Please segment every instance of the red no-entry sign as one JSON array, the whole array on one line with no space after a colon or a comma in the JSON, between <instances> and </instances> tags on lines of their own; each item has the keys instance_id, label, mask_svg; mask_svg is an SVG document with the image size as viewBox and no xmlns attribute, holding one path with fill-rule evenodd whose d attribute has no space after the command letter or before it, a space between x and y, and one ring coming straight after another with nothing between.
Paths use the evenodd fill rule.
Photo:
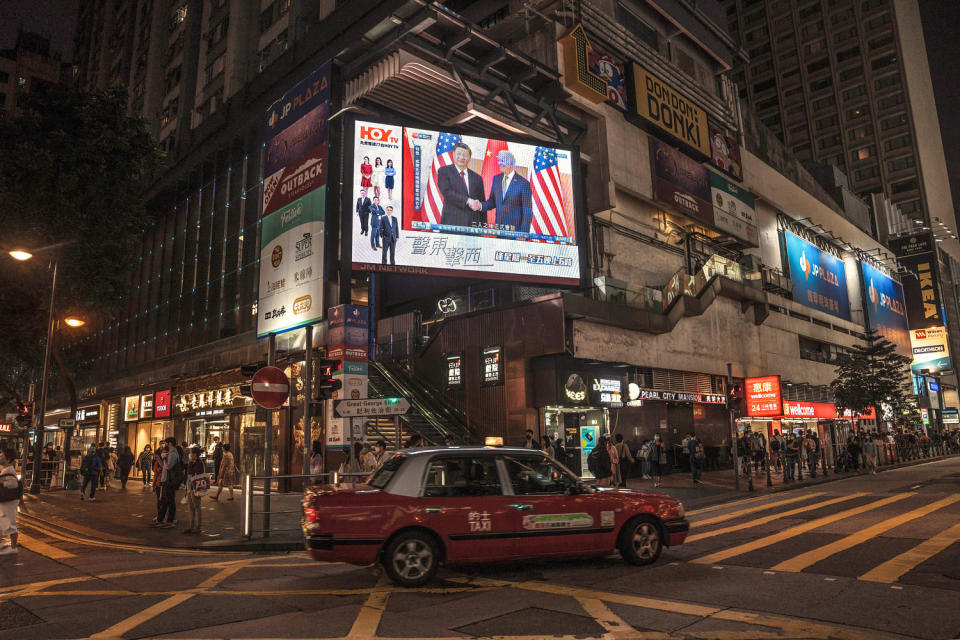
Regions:
<instances>
[{"instance_id":1,"label":"red no-entry sign","mask_svg":"<svg viewBox=\"0 0 960 640\"><path fill-rule=\"evenodd\" d=\"M285 403L289 395L289 380L280 368L269 366L258 370L253 377L251 383L251 394L255 402L260 406L266 409L277 409Z\"/></svg>"}]
</instances>

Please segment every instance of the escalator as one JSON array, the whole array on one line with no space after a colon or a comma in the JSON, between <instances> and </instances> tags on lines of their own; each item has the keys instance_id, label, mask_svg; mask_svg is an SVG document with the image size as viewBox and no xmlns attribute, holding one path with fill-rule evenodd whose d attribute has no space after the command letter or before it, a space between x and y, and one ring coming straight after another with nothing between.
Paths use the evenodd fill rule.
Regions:
<instances>
[{"instance_id":1,"label":"escalator","mask_svg":"<svg viewBox=\"0 0 960 640\"><path fill-rule=\"evenodd\" d=\"M404 397L412 404L409 413L400 417L401 441L414 434L419 434L427 444L442 444L448 435L457 444L474 444L480 441L469 428L462 413L443 398L442 392L423 380L413 375L399 363L389 360L370 362L368 378L369 397ZM370 429L386 440L392 449L397 437L393 429L392 419L371 420Z\"/></svg>"}]
</instances>

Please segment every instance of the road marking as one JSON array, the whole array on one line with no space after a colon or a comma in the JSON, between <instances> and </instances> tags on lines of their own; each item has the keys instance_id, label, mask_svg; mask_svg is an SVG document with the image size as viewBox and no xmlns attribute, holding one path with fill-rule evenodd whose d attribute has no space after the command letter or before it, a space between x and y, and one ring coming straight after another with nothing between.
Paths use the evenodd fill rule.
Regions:
<instances>
[{"instance_id":1,"label":"road marking","mask_svg":"<svg viewBox=\"0 0 960 640\"><path fill-rule=\"evenodd\" d=\"M692 510L686 511L686 515L689 516L705 513L722 509L756 502L769 499L769 495L755 497L725 502Z\"/></svg>"},{"instance_id":2,"label":"road marking","mask_svg":"<svg viewBox=\"0 0 960 640\"><path fill-rule=\"evenodd\" d=\"M695 559L691 560L692 563L701 564L714 564L733 557L757 550L800 535L807 532L843 519L873 510L917 494L910 492L899 494L850 509L789 528L783 531Z\"/></svg>"},{"instance_id":3,"label":"road marking","mask_svg":"<svg viewBox=\"0 0 960 640\"><path fill-rule=\"evenodd\" d=\"M898 516L890 518L833 542L796 556L771 567L774 570L793 572L799 572L816 563L843 551L851 548L910 521L920 518L960 500L960 494L955 494Z\"/></svg>"},{"instance_id":4,"label":"road marking","mask_svg":"<svg viewBox=\"0 0 960 640\"><path fill-rule=\"evenodd\" d=\"M362 606L347 636L348 640L366 640L376 637L378 629L390 595L388 591L373 591ZM386 575L382 573L377 583L377 587L386 585Z\"/></svg>"},{"instance_id":5,"label":"road marking","mask_svg":"<svg viewBox=\"0 0 960 640\"><path fill-rule=\"evenodd\" d=\"M752 513L804 500L818 496L823 495L825 492L816 492L811 494L803 496L797 496L787 499L755 506L699 521L693 522L691 526L701 527L721 522Z\"/></svg>"},{"instance_id":6,"label":"road marking","mask_svg":"<svg viewBox=\"0 0 960 640\"><path fill-rule=\"evenodd\" d=\"M35 553L57 560L76 557L75 555L62 549L56 548L21 531L18 536L18 544Z\"/></svg>"},{"instance_id":7,"label":"road marking","mask_svg":"<svg viewBox=\"0 0 960 640\"><path fill-rule=\"evenodd\" d=\"M115 624L101 632L90 636L90 640L96 640L118 638L144 623L181 604L196 594L191 591L175 594ZM258 562L255 558L235 562L223 568L219 572L200 583L197 588L211 589L246 566Z\"/></svg>"},{"instance_id":8,"label":"road marking","mask_svg":"<svg viewBox=\"0 0 960 640\"><path fill-rule=\"evenodd\" d=\"M583 608L586 613L593 618L595 622L602 626L611 637L616 638L625 638L634 636L634 630L632 626L627 623L621 618L611 611L600 599L594 598L577 597L576 599Z\"/></svg>"},{"instance_id":9,"label":"road marking","mask_svg":"<svg viewBox=\"0 0 960 640\"><path fill-rule=\"evenodd\" d=\"M22 525L48 536L64 541L86 546L90 546L147 553L159 553L173 555L238 555L245 552L213 550L204 550L170 547L157 547L109 542L101 539L84 538L77 535L57 531L30 519L25 519Z\"/></svg>"},{"instance_id":10,"label":"road marking","mask_svg":"<svg viewBox=\"0 0 960 640\"><path fill-rule=\"evenodd\" d=\"M847 496L843 496L812 504L775 514L748 521L740 524L688 536L685 541L687 543L758 526L780 519L804 512L817 509L841 502L868 495L868 493L855 493Z\"/></svg>"},{"instance_id":11,"label":"road marking","mask_svg":"<svg viewBox=\"0 0 960 640\"><path fill-rule=\"evenodd\" d=\"M889 560L860 576L859 580L887 583L892 583L923 562L943 551L956 542L960 540L960 524L956 524L924 541L911 549Z\"/></svg>"}]
</instances>

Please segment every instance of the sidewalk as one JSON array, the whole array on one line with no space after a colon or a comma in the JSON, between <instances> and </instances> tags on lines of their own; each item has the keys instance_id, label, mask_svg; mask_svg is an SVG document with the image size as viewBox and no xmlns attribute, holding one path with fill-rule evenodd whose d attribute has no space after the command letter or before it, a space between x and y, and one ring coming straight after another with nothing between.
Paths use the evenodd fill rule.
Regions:
<instances>
[{"instance_id":1,"label":"sidewalk","mask_svg":"<svg viewBox=\"0 0 960 640\"><path fill-rule=\"evenodd\" d=\"M735 487L735 478L733 469L728 468L720 470L702 472L701 485L693 485L691 472L675 469L669 474L663 476L659 489L653 489L653 481L631 476L627 481L628 488L635 489L657 490L672 496L682 501L688 511L748 496L761 495L821 484L838 480L866 475L858 472L847 472L837 473L829 468L825 476L820 468L814 479L805 468L802 481L783 482L783 474L771 468L770 476L772 486L768 487L766 473L761 467L761 473L753 475L753 491L749 491L749 480L741 472L739 492ZM933 456L880 466L877 473L953 457L958 454L948 454L943 456Z\"/></svg>"},{"instance_id":2,"label":"sidewalk","mask_svg":"<svg viewBox=\"0 0 960 640\"><path fill-rule=\"evenodd\" d=\"M185 549L208 549L214 551L297 550L304 548L299 527L300 493L273 495L272 510L296 511L296 513L278 514L273 517L271 527L297 530L273 533L269 539L248 539L242 535L243 493L235 489L233 502L228 500L229 493L225 490L218 503L205 496L201 504L203 534L189 535L181 533L189 526L189 507L180 503L183 491L178 492L176 509L177 527L169 529L154 528L149 526L156 514L156 498L152 490L142 490L142 482L130 480L126 490L120 490L117 480L109 491L97 490L95 502L80 501L78 491L53 491L34 496L28 495L26 505L22 510L25 525L32 519L55 530L59 529L93 539L126 544ZM262 510L261 499L254 499L254 510Z\"/></svg>"}]
</instances>

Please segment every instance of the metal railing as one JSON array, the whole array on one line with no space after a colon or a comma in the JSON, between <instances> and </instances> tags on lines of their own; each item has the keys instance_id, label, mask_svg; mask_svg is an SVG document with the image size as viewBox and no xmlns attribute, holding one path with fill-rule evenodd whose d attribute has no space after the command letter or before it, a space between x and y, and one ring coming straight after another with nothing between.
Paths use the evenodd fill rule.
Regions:
<instances>
[{"instance_id":1,"label":"metal railing","mask_svg":"<svg viewBox=\"0 0 960 640\"><path fill-rule=\"evenodd\" d=\"M62 489L64 484L64 473L65 461L61 460L51 461L45 460L41 460L40 465L40 489L44 491L56 489ZM31 460L23 464L22 477L24 482L25 488L30 489L32 488L34 473L34 464Z\"/></svg>"},{"instance_id":2,"label":"metal railing","mask_svg":"<svg viewBox=\"0 0 960 640\"><path fill-rule=\"evenodd\" d=\"M330 472L318 474L256 475L243 474L241 487L242 491L242 517L243 535L250 540L257 534L264 538L270 537L271 533L282 533L297 532L301 531L302 500L305 487L320 484L337 486L358 480L365 481L371 474L367 472L353 472L347 473ZM258 506L256 499L261 500Z\"/></svg>"}]
</instances>

